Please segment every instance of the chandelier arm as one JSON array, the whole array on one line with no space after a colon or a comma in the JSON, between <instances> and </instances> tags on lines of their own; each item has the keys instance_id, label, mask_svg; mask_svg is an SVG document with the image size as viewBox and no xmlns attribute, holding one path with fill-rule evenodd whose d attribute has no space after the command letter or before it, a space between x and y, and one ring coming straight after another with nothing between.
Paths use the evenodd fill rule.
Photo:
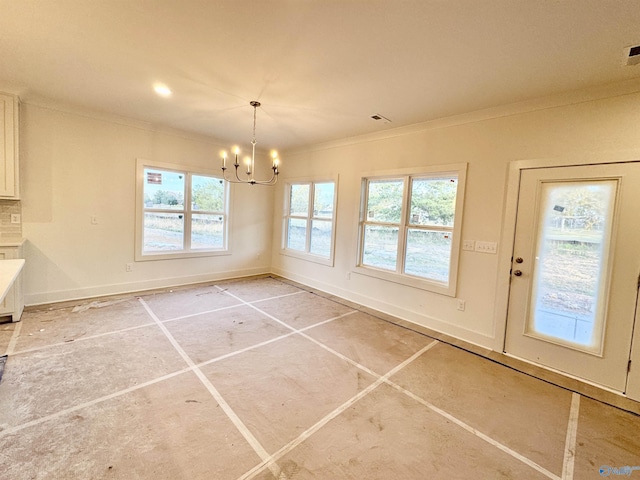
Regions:
<instances>
[{"instance_id":1,"label":"chandelier arm","mask_svg":"<svg viewBox=\"0 0 640 480\"><path fill-rule=\"evenodd\" d=\"M227 178L227 176L226 172L227 168L226 167L222 167L223 175L223 179L228 182L233 183L237 183L231 179Z\"/></svg>"},{"instance_id":2,"label":"chandelier arm","mask_svg":"<svg viewBox=\"0 0 640 480\"><path fill-rule=\"evenodd\" d=\"M235 174L237 181L237 183L244 183L245 181L239 178L238 171L238 167L236 164L235 169Z\"/></svg>"},{"instance_id":3,"label":"chandelier arm","mask_svg":"<svg viewBox=\"0 0 640 480\"><path fill-rule=\"evenodd\" d=\"M223 172L223 179L228 182L231 183L248 183L248 182L239 178L237 174L237 167L236 170L236 174L235 174L237 181L232 178L228 178L226 173L226 169L227 171L229 169L225 167L222 168Z\"/></svg>"},{"instance_id":4,"label":"chandelier arm","mask_svg":"<svg viewBox=\"0 0 640 480\"><path fill-rule=\"evenodd\" d=\"M276 185L278 178L278 173L274 172L269 180L262 181L252 180L254 181L240 179L236 172L236 181L232 178L227 178L226 171L229 168L223 168L223 179L228 182L236 184L267 185Z\"/></svg>"},{"instance_id":5,"label":"chandelier arm","mask_svg":"<svg viewBox=\"0 0 640 480\"><path fill-rule=\"evenodd\" d=\"M240 179L237 173L237 168L236 171L236 180L227 177L226 171L229 168L222 168L223 172L223 179L230 183L235 183L263 185L273 185L277 183L279 173L280 172L276 173L276 169L272 167L273 172L272 177L268 180L261 181L256 180L250 181L252 180L246 180Z\"/></svg>"},{"instance_id":6,"label":"chandelier arm","mask_svg":"<svg viewBox=\"0 0 640 480\"><path fill-rule=\"evenodd\" d=\"M255 184L264 185L273 185L277 183L278 175L279 174L275 173L275 169L274 168L274 172L269 180L263 181L255 181Z\"/></svg>"},{"instance_id":7,"label":"chandelier arm","mask_svg":"<svg viewBox=\"0 0 640 480\"><path fill-rule=\"evenodd\" d=\"M223 177L225 178L223 179L229 183L238 184L246 184L249 182L241 180L239 181L231 179L233 178L229 178Z\"/></svg>"}]
</instances>

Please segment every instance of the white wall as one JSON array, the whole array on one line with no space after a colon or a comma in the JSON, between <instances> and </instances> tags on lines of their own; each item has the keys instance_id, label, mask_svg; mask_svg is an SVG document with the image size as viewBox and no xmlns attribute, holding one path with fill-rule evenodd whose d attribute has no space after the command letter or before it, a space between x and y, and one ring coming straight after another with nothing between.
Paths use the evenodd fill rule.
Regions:
<instances>
[{"instance_id":1,"label":"white wall","mask_svg":"<svg viewBox=\"0 0 640 480\"><path fill-rule=\"evenodd\" d=\"M508 162L526 159L553 159L553 164L584 157L594 161L601 154L626 160L640 157L640 88L637 82L616 88L581 92L476 113L288 153L282 171L283 183L288 178L339 174L335 266L331 268L280 254L282 223L283 188L278 189L274 207L274 234L272 269L275 273L471 342L491 348L496 346L496 325L504 321L495 298L505 294L496 287L505 272L498 272L498 255L461 251L457 298L466 299L466 312L456 311L456 299L353 273L348 281L345 274L355 267L361 174L398 168L469 162L463 226L463 239L499 242L501 237Z\"/></svg>"},{"instance_id":2,"label":"white wall","mask_svg":"<svg viewBox=\"0 0 640 480\"><path fill-rule=\"evenodd\" d=\"M28 305L49 302L268 272L270 265L271 217L273 209L273 193L271 189L241 185L233 189L232 232L232 255L191 259L136 262L132 272L125 272L125 263L134 262L135 201L136 158L218 169L220 144L214 139L170 131L159 131L145 124L90 112L25 103L21 107L20 141L21 149L21 191L23 214L23 235L26 239L25 301ZM92 225L89 218L97 215L98 225Z\"/></svg>"}]
</instances>

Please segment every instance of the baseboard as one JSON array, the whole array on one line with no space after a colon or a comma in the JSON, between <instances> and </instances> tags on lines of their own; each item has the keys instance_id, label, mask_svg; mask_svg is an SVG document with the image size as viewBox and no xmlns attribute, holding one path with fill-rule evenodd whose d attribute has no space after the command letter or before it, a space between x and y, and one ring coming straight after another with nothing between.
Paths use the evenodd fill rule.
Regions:
<instances>
[{"instance_id":1,"label":"baseboard","mask_svg":"<svg viewBox=\"0 0 640 480\"><path fill-rule=\"evenodd\" d=\"M340 288L334 285L322 282L316 279L277 268L272 268L272 273L313 288L392 316L472 344L482 348L492 350L494 342L493 337L460 327L434 317L400 307L400 306L385 302L378 299Z\"/></svg>"},{"instance_id":2,"label":"baseboard","mask_svg":"<svg viewBox=\"0 0 640 480\"><path fill-rule=\"evenodd\" d=\"M106 296L124 294L177 286L216 281L233 278L239 278L270 273L270 268L257 268L223 271L195 275L175 277L167 277L159 279L104 285L75 289L62 290L30 294L25 295L25 305L30 306L87 299Z\"/></svg>"}]
</instances>

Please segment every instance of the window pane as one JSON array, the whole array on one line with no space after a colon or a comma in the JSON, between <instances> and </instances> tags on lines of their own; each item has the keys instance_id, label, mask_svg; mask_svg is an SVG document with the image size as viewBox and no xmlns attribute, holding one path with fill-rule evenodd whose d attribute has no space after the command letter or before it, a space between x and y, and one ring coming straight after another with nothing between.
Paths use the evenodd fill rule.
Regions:
<instances>
[{"instance_id":1,"label":"window pane","mask_svg":"<svg viewBox=\"0 0 640 480\"><path fill-rule=\"evenodd\" d=\"M411 203L411 208L409 222L414 225L438 225L453 226L456 202L457 184L458 186L457 176L442 178L417 178L412 180Z\"/></svg>"},{"instance_id":2,"label":"window pane","mask_svg":"<svg viewBox=\"0 0 640 480\"><path fill-rule=\"evenodd\" d=\"M333 218L333 208L335 184L332 182L330 183L316 183L314 186L314 203L313 210L314 208L313 216L319 218Z\"/></svg>"},{"instance_id":3,"label":"window pane","mask_svg":"<svg viewBox=\"0 0 640 480\"><path fill-rule=\"evenodd\" d=\"M306 235L307 221L302 219L289 219L288 223L288 227L287 248L302 251L306 251Z\"/></svg>"},{"instance_id":4,"label":"window pane","mask_svg":"<svg viewBox=\"0 0 640 480\"><path fill-rule=\"evenodd\" d=\"M395 271L396 269L398 238L399 229L396 227L392 227L372 225L365 225L365 231L362 261L363 265L371 266L383 269Z\"/></svg>"},{"instance_id":5,"label":"window pane","mask_svg":"<svg viewBox=\"0 0 640 480\"><path fill-rule=\"evenodd\" d=\"M184 206L185 178L185 173L183 173L144 168L144 202L145 208L157 208L183 210Z\"/></svg>"},{"instance_id":6,"label":"window pane","mask_svg":"<svg viewBox=\"0 0 640 480\"><path fill-rule=\"evenodd\" d=\"M399 223L401 218L404 184L403 180L373 180L368 183L367 221L395 223Z\"/></svg>"},{"instance_id":7,"label":"window pane","mask_svg":"<svg viewBox=\"0 0 640 480\"><path fill-rule=\"evenodd\" d=\"M617 180L587 181L542 183L541 204L533 279L532 310L525 333L596 353L601 352L602 346L610 252L609 248L613 225Z\"/></svg>"},{"instance_id":8,"label":"window pane","mask_svg":"<svg viewBox=\"0 0 640 480\"><path fill-rule=\"evenodd\" d=\"M212 212L224 212L224 187L223 180L213 177L192 175L192 210L202 210Z\"/></svg>"},{"instance_id":9,"label":"window pane","mask_svg":"<svg viewBox=\"0 0 640 480\"><path fill-rule=\"evenodd\" d=\"M183 250L184 215L176 213L144 213L143 252Z\"/></svg>"},{"instance_id":10,"label":"window pane","mask_svg":"<svg viewBox=\"0 0 640 480\"><path fill-rule=\"evenodd\" d=\"M312 220L310 253L323 256L329 258L331 253L332 229L332 221L316 220Z\"/></svg>"},{"instance_id":11,"label":"window pane","mask_svg":"<svg viewBox=\"0 0 640 480\"><path fill-rule=\"evenodd\" d=\"M411 275L417 276L441 282L448 283L449 279L449 274L451 254L451 246L452 232L441 232L416 229L408 229L405 265L405 273Z\"/></svg>"},{"instance_id":12,"label":"window pane","mask_svg":"<svg viewBox=\"0 0 640 480\"><path fill-rule=\"evenodd\" d=\"M197 214L193 214L191 228L191 249L201 249L224 248L224 217L219 215Z\"/></svg>"},{"instance_id":13,"label":"window pane","mask_svg":"<svg viewBox=\"0 0 640 480\"><path fill-rule=\"evenodd\" d=\"M291 185L290 196L290 215L308 216L310 185L308 184L299 184L297 185Z\"/></svg>"}]
</instances>

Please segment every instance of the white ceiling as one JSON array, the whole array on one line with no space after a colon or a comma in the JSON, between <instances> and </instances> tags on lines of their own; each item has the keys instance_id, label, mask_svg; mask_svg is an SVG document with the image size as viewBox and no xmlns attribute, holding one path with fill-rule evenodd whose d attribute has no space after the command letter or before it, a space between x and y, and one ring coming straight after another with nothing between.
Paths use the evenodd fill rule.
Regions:
<instances>
[{"instance_id":1,"label":"white ceiling","mask_svg":"<svg viewBox=\"0 0 640 480\"><path fill-rule=\"evenodd\" d=\"M640 44L640 0L149 0L0 0L0 90L18 93L27 102L45 98L216 137L229 142L250 141L252 116L251 99L263 102L258 114L257 135L259 147L293 148L577 89L640 77L640 66L624 66L624 47ZM153 82L163 82L174 91L170 98L161 98L152 91ZM376 112L394 121L389 126L368 118Z\"/></svg>"}]
</instances>

